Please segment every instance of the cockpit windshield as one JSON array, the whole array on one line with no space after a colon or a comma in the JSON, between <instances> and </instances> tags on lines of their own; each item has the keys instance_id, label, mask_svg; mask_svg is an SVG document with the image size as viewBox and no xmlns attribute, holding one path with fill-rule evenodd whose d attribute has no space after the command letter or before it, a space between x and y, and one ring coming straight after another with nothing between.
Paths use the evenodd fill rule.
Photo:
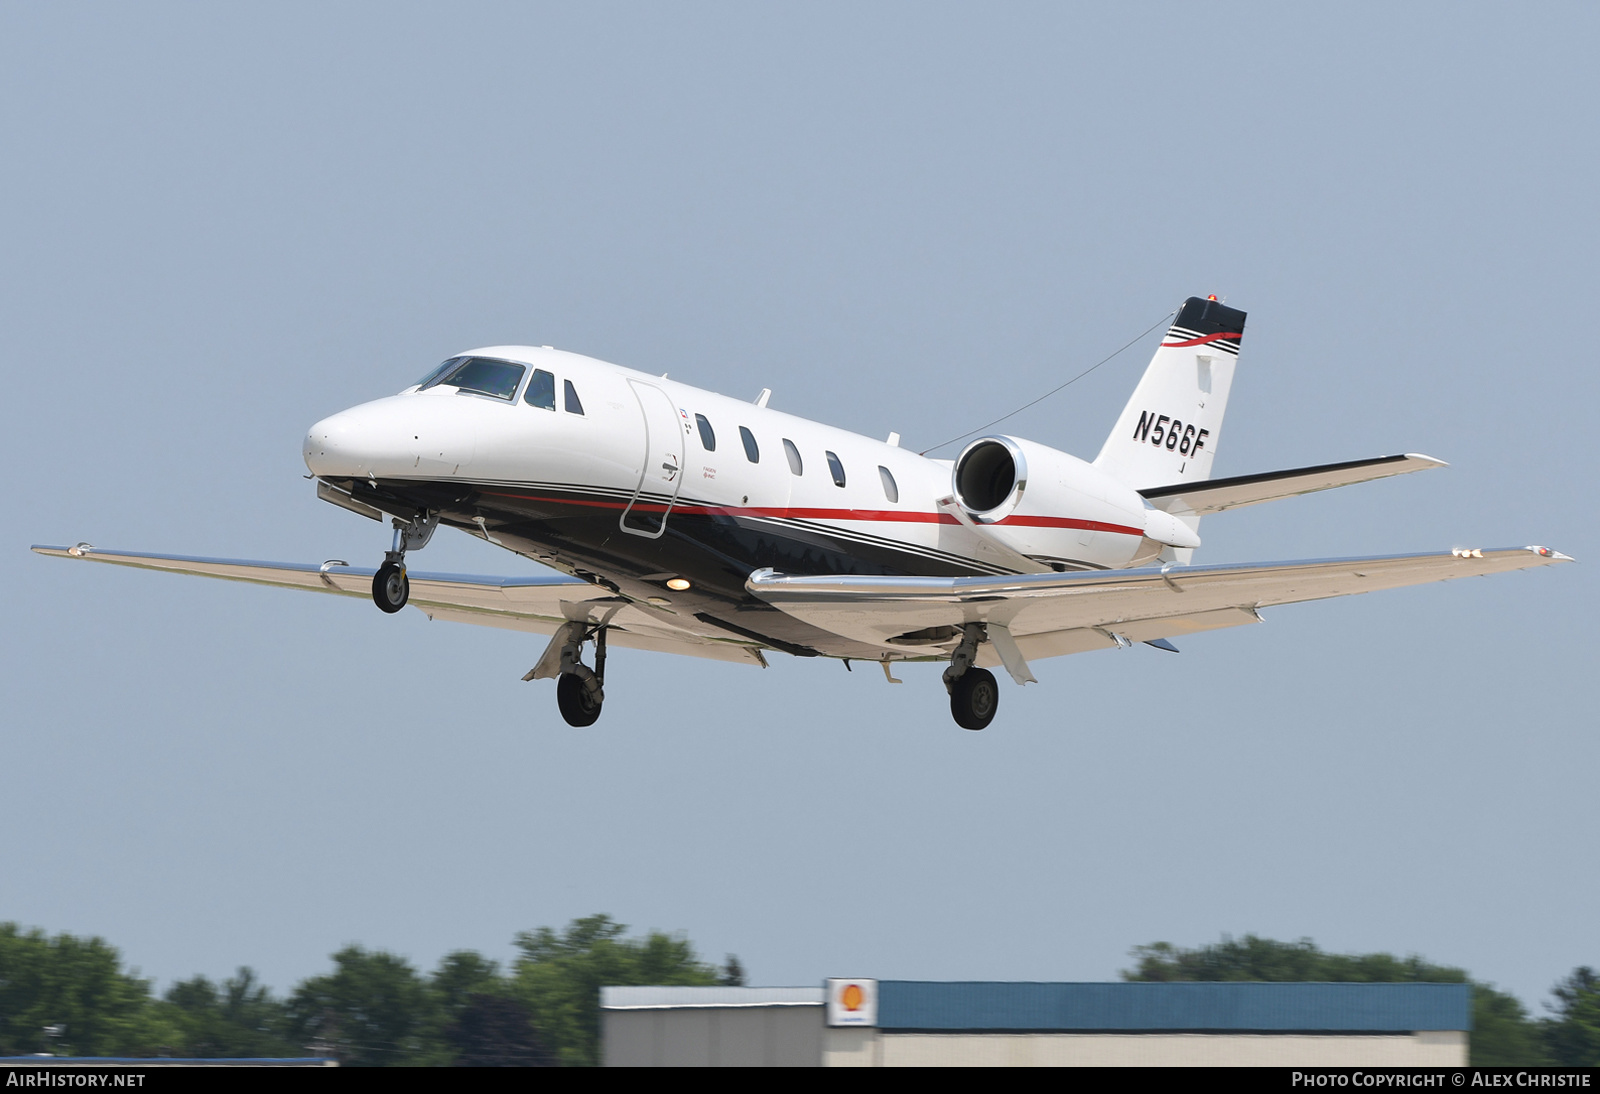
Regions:
<instances>
[{"instance_id":1,"label":"cockpit windshield","mask_svg":"<svg viewBox=\"0 0 1600 1094\"><path fill-rule=\"evenodd\" d=\"M487 358L465 357L451 359L424 380L419 390L441 385L453 386L462 391L469 391L507 400L512 400L525 372L525 366L511 362Z\"/></svg>"},{"instance_id":2,"label":"cockpit windshield","mask_svg":"<svg viewBox=\"0 0 1600 1094\"><path fill-rule=\"evenodd\" d=\"M460 357L452 357L433 369L416 383L419 389L431 386L442 376L458 365L464 359Z\"/></svg>"}]
</instances>

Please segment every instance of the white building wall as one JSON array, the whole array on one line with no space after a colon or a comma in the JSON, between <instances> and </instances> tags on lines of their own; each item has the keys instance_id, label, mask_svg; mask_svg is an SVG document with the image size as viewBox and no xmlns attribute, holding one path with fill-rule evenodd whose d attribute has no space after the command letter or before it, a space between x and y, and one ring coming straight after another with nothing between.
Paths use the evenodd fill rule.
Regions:
<instances>
[{"instance_id":1,"label":"white building wall","mask_svg":"<svg viewBox=\"0 0 1600 1094\"><path fill-rule=\"evenodd\" d=\"M666 1007L643 1007L602 1010L602 1062L604 1066L741 1066L819 1066L823 1056L823 1006L819 1005L757 1005Z\"/></svg>"},{"instance_id":2,"label":"white building wall","mask_svg":"<svg viewBox=\"0 0 1600 1094\"><path fill-rule=\"evenodd\" d=\"M823 1046L823 1066L1340 1066L1388 1067L1395 1066L1463 1067L1467 1064L1467 1033L1458 1031L1430 1031L1393 1035L1132 1033L1122 1034L888 1033L864 1029L828 1029Z\"/></svg>"}]
</instances>

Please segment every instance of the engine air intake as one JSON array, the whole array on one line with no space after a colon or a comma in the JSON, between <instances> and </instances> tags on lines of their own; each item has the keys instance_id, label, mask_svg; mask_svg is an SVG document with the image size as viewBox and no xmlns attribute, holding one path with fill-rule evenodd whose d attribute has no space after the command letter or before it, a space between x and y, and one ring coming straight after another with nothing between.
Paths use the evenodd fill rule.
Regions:
<instances>
[{"instance_id":1,"label":"engine air intake","mask_svg":"<svg viewBox=\"0 0 1600 1094\"><path fill-rule=\"evenodd\" d=\"M1006 440L998 438L982 438L969 445L957 460L953 472L953 491L963 507L975 515L990 514L1018 497L1025 482L1025 464L1020 449Z\"/></svg>"}]
</instances>

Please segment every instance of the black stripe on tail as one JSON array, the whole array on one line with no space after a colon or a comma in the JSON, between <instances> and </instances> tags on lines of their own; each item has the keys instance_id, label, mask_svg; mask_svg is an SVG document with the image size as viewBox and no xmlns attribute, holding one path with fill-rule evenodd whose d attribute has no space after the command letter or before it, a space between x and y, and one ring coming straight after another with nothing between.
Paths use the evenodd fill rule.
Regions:
<instances>
[{"instance_id":1,"label":"black stripe on tail","mask_svg":"<svg viewBox=\"0 0 1600 1094\"><path fill-rule=\"evenodd\" d=\"M1185 301L1162 343L1165 347L1180 347L1204 344L1213 346L1225 353L1237 354L1246 316L1246 312L1228 307L1215 300L1192 297Z\"/></svg>"}]
</instances>

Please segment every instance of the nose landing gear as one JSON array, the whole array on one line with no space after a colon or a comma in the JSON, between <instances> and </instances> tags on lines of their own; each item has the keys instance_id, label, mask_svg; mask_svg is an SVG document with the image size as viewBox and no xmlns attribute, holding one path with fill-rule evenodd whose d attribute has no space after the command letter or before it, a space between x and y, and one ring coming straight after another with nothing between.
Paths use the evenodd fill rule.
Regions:
<instances>
[{"instance_id":1,"label":"nose landing gear","mask_svg":"<svg viewBox=\"0 0 1600 1094\"><path fill-rule=\"evenodd\" d=\"M964 626L962 641L952 655L951 666L944 672L943 679L950 696L952 716L961 728L975 731L984 729L991 723L997 711L999 694L997 682L993 674L974 665L978 645L985 637L984 624L970 623Z\"/></svg>"},{"instance_id":2,"label":"nose landing gear","mask_svg":"<svg viewBox=\"0 0 1600 1094\"><path fill-rule=\"evenodd\" d=\"M372 586L373 601L383 612L391 614L399 612L409 600L409 580L406 573L404 557L407 550L419 550L427 544L439 523L439 514L422 513L405 523L398 518L393 519L394 536L392 549L385 554L385 560L374 576Z\"/></svg>"},{"instance_id":3,"label":"nose landing gear","mask_svg":"<svg viewBox=\"0 0 1600 1094\"><path fill-rule=\"evenodd\" d=\"M406 604L409 598L409 582L403 562L393 561L385 561L374 576L372 590L374 602L382 611L393 614L400 611Z\"/></svg>"}]
</instances>

